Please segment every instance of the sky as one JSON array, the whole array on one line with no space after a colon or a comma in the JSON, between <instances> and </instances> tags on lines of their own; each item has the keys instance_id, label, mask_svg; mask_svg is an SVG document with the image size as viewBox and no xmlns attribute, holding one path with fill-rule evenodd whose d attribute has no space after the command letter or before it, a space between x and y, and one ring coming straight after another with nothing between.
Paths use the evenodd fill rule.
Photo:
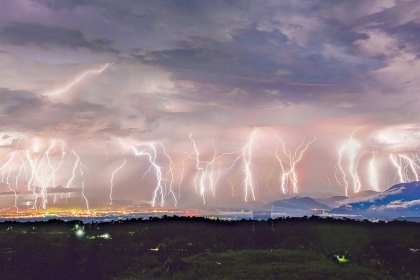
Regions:
<instances>
[{"instance_id":1,"label":"sky","mask_svg":"<svg viewBox=\"0 0 420 280\"><path fill-rule=\"evenodd\" d=\"M347 195L366 190L384 191L396 183L418 180L420 165L418 156L420 129L419 123L420 55L420 3L416 1L370 0L310 1L150 1L16 0L0 2L0 205L2 209L64 207L94 208L108 206L151 205L155 207L168 207L269 200L283 195L322 192Z\"/></svg>"}]
</instances>

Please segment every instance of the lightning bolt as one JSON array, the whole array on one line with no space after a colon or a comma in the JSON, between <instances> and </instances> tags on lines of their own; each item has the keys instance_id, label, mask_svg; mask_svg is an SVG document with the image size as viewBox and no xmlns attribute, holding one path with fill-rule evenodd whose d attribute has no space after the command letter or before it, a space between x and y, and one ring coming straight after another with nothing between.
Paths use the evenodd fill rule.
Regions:
<instances>
[{"instance_id":1,"label":"lightning bolt","mask_svg":"<svg viewBox=\"0 0 420 280\"><path fill-rule=\"evenodd\" d=\"M155 170L156 176L156 186L152 198L152 206L155 207L156 202L160 197L160 203L161 207L163 207L167 193L165 190L164 183L166 187L166 178L164 178L162 171L162 167L156 163L157 157L157 152L156 147L152 144L147 145L144 149L138 150L135 146L131 146L123 144L120 139L121 145L133 151L135 156L146 156L151 164ZM176 202L176 197L172 189L172 181L169 182L170 188L168 193L172 195ZM169 159L171 158L166 154L166 150L164 152ZM172 162L169 168L172 170ZM164 146L161 144L162 148Z\"/></svg>"},{"instance_id":2,"label":"lightning bolt","mask_svg":"<svg viewBox=\"0 0 420 280\"><path fill-rule=\"evenodd\" d=\"M112 201L113 185L114 175L126 164L126 160L124 157L124 163L120 166L113 172L112 172L111 176L110 189L110 194L109 196L110 200L110 205L109 203L110 207L112 205Z\"/></svg>"},{"instance_id":3,"label":"lightning bolt","mask_svg":"<svg viewBox=\"0 0 420 280\"><path fill-rule=\"evenodd\" d=\"M399 156L405 160L407 162L411 169L413 174L414 174L416 182L419 178L418 175L418 171L419 167L415 162L414 160L409 158L409 157L405 155L399 154Z\"/></svg>"},{"instance_id":4,"label":"lightning bolt","mask_svg":"<svg viewBox=\"0 0 420 280\"><path fill-rule=\"evenodd\" d=\"M181 195L181 185L183 181L185 167L184 164L186 159L183 159L182 164L181 176L178 186L178 196L180 199Z\"/></svg>"},{"instance_id":5,"label":"lightning bolt","mask_svg":"<svg viewBox=\"0 0 420 280\"><path fill-rule=\"evenodd\" d=\"M168 193L173 196L173 197L175 201L175 206L177 205L177 201L175 193L173 191L172 186L174 178L173 170L174 166L173 162L170 156L168 155L164 146L161 142L160 144L161 146L165 155L170 163L169 168L165 177L165 185L166 187L166 182L169 182L169 189ZM168 178L168 173L171 177L171 179L169 181Z\"/></svg>"},{"instance_id":6,"label":"lightning bolt","mask_svg":"<svg viewBox=\"0 0 420 280\"><path fill-rule=\"evenodd\" d=\"M303 155L312 143L316 141L316 137L311 141L305 144L305 137L299 146L295 150L292 156L291 150L287 150L284 141L278 136L277 131L267 127L265 128L273 132L277 140L276 149L274 155L278 162L281 169L282 175L281 186L281 190L283 194L287 194L289 192L294 193L298 193L299 189L298 181L298 177L296 171L296 166L302 159ZM281 158L279 154L279 144L282 148L282 153L286 158L286 160ZM290 188L289 186L290 181Z\"/></svg>"},{"instance_id":7,"label":"lightning bolt","mask_svg":"<svg viewBox=\"0 0 420 280\"><path fill-rule=\"evenodd\" d=\"M72 82L62 89L49 93L41 95L43 96L54 95L64 93L66 92L72 87L76 84L78 83L86 77L93 74L99 74L106 70L107 68L113 64L114 63L107 63L99 69L97 70L89 70L84 72L80 75Z\"/></svg>"},{"instance_id":8,"label":"lightning bolt","mask_svg":"<svg viewBox=\"0 0 420 280\"><path fill-rule=\"evenodd\" d=\"M419 138L418 133L411 131L400 133L396 132L389 134L385 134L381 131L378 137L381 141L381 144L392 144L393 148L393 152L390 153L389 156L390 161L396 170L396 174L394 180L394 184L398 177L400 183L413 181L413 179L418 182L419 178L420 166L419 164L420 160L417 153L413 152L409 153L404 151L408 150L418 150Z\"/></svg>"},{"instance_id":9,"label":"lightning bolt","mask_svg":"<svg viewBox=\"0 0 420 280\"><path fill-rule=\"evenodd\" d=\"M369 182L374 191L380 192L378 191L380 191L378 179L378 175L376 170L375 159L375 158L378 154L379 150L378 146L377 146L373 144L367 139L366 135L364 135L366 140L370 145L372 147L376 149L372 152L371 151L372 157L369 163Z\"/></svg>"},{"instance_id":10,"label":"lightning bolt","mask_svg":"<svg viewBox=\"0 0 420 280\"><path fill-rule=\"evenodd\" d=\"M209 161L201 160L200 157L200 152L199 152L195 141L192 137L192 134L188 135L193 144L195 156L191 156L188 152L184 152L187 156L195 161L195 166L197 171L196 175L194 179L194 184L197 192L199 191L200 195L203 200L204 205L205 203L205 195L206 187L207 183L209 188L214 198L216 195L216 186L220 178L221 174L221 163L220 159L227 155L232 155L241 152L239 151L224 153L218 155L218 151L215 143L220 136L220 130L218 136L212 140L213 154L212 159ZM216 177L214 175L215 164L217 161L219 166ZM199 186L197 186L197 178L199 178ZM234 161L236 162L238 159Z\"/></svg>"},{"instance_id":11,"label":"lightning bolt","mask_svg":"<svg viewBox=\"0 0 420 280\"><path fill-rule=\"evenodd\" d=\"M394 155L392 154L390 154L390 159L391 161L397 169L397 172L400 179L400 183L403 183L405 181L404 178L403 173L402 175L402 170L401 166L394 157Z\"/></svg>"},{"instance_id":12,"label":"lightning bolt","mask_svg":"<svg viewBox=\"0 0 420 280\"><path fill-rule=\"evenodd\" d=\"M9 179L11 173L12 167L12 162L15 156L15 152L12 152L10 159L1 167L0 168L1 172L2 170L2 178L1 182L7 184L8 188L14 193L15 198L15 202L14 207L16 208L16 212L18 212L17 202L16 191L12 189L10 184ZM5 178L5 170L8 170L6 177L6 181Z\"/></svg>"},{"instance_id":13,"label":"lightning bolt","mask_svg":"<svg viewBox=\"0 0 420 280\"><path fill-rule=\"evenodd\" d=\"M196 141L192 138L192 134L189 135L189 139L192 141L194 149L195 155L194 157L185 152L188 156L196 162L195 166L198 171L195 177L194 182L197 192L198 188L204 204L205 204L205 197L206 181L209 181L209 186L214 198L215 194L216 184L220 177L220 170L218 176L215 181L213 178L214 162L221 157L217 157L217 150L215 145L215 141L220 137L220 131L218 136L212 141L213 151L214 151L212 161L204 161L200 160L200 153L197 148ZM197 178L199 174L200 176L199 183L199 187L197 187ZM220 163L219 165L219 171L220 169Z\"/></svg>"},{"instance_id":14,"label":"lightning bolt","mask_svg":"<svg viewBox=\"0 0 420 280\"><path fill-rule=\"evenodd\" d=\"M356 150L360 147L360 143L359 143L353 139L355 133L360 130L365 128L367 126L363 126L357 128L352 132L348 141L338 150L339 158L338 162L336 166L340 171L342 175L342 179L344 183L345 195L348 196L349 182L347 181L346 172L342 165L343 154L347 151L348 156L349 160L349 167L346 169L352 179L353 186L354 192L358 192L361 187L360 182L357 171L358 161L360 157L356 159L357 154ZM342 184L335 173L335 177L341 187Z\"/></svg>"},{"instance_id":15,"label":"lightning bolt","mask_svg":"<svg viewBox=\"0 0 420 280\"><path fill-rule=\"evenodd\" d=\"M84 184L84 180L82 183L82 196L86 204L87 212L89 215L90 213L89 204L87 199L84 193L85 189Z\"/></svg>"},{"instance_id":16,"label":"lightning bolt","mask_svg":"<svg viewBox=\"0 0 420 280\"><path fill-rule=\"evenodd\" d=\"M72 183L76 176L76 173L77 167L79 163L79 158L76 153L72 150L71 153L75 155L77 159L75 163L74 164L72 171L72 175L70 179L68 181L65 187L66 188L70 188L72 185Z\"/></svg>"},{"instance_id":17,"label":"lightning bolt","mask_svg":"<svg viewBox=\"0 0 420 280\"><path fill-rule=\"evenodd\" d=\"M252 174L251 170L252 158L252 149L254 145L255 135L259 128L255 128L248 138L246 143L243 148L240 152L239 156L235 159L233 163L228 169L228 170L232 168L236 163L240 159L242 159L241 169L245 175L244 183L245 195L245 202L248 198L248 193L250 192L254 201L256 200L256 188Z\"/></svg>"}]
</instances>

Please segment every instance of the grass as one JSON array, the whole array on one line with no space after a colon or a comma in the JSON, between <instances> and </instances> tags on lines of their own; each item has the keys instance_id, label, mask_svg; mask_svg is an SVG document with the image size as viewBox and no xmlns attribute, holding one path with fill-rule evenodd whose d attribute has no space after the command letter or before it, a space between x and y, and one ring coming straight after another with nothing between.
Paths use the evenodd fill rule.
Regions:
<instances>
[{"instance_id":1,"label":"grass","mask_svg":"<svg viewBox=\"0 0 420 280\"><path fill-rule=\"evenodd\" d=\"M139 271L131 270L129 276L117 279L207 279L211 280L220 279L329 279L396 279L388 275L386 271L369 270L354 263L349 263L341 264L332 258L328 258L318 253L305 251L277 249L278 250L249 250L233 251L221 253L202 253L181 259L185 266L177 271L171 270L171 266L167 264L149 271Z\"/></svg>"}]
</instances>

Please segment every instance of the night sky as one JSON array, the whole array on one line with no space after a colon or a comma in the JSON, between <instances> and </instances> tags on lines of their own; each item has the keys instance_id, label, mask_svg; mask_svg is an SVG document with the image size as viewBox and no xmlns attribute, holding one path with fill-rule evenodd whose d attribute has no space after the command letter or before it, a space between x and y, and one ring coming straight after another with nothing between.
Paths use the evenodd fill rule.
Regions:
<instances>
[{"instance_id":1,"label":"night sky","mask_svg":"<svg viewBox=\"0 0 420 280\"><path fill-rule=\"evenodd\" d=\"M420 172L420 125L419 99L420 85L420 5L419 1L365 0L327 1L153 1L15 0L0 3L0 206L5 209L16 206L40 209L60 205L64 207L99 207L109 205L123 206L148 203L157 206L184 206L266 200L288 194L327 192L342 195L368 190L384 191L395 183L417 180Z\"/></svg>"}]
</instances>

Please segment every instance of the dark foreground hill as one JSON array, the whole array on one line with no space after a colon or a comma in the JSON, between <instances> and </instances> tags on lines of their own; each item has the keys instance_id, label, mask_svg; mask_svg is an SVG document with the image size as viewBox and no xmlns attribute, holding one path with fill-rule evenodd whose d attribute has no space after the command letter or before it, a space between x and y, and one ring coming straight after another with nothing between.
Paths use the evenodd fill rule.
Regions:
<instances>
[{"instance_id":1,"label":"dark foreground hill","mask_svg":"<svg viewBox=\"0 0 420 280\"><path fill-rule=\"evenodd\" d=\"M420 224L408 222L373 223L350 220L322 219L318 217L290 218L261 221L245 220L233 222L176 216L143 220L133 220L108 223L83 224L77 221L69 222L56 221L29 223L0 223L0 279L341 279L420 279L420 245ZM340 264L336 255L349 262Z\"/></svg>"}]
</instances>

